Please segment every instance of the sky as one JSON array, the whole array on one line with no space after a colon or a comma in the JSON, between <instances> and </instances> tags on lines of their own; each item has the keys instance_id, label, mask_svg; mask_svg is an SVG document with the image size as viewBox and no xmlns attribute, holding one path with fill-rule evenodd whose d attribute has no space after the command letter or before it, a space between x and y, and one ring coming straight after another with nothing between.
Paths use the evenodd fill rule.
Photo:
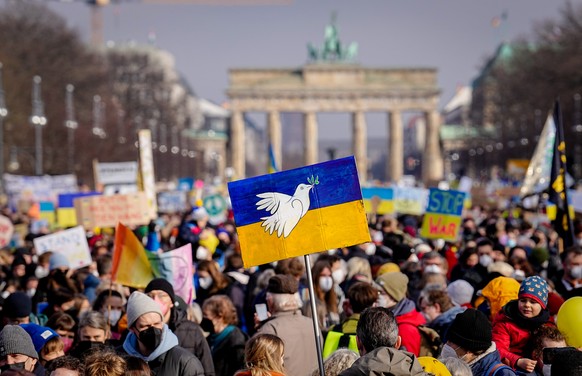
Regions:
<instances>
[{"instance_id":1,"label":"sky","mask_svg":"<svg viewBox=\"0 0 582 376\"><path fill-rule=\"evenodd\" d=\"M485 61L502 41L522 36L532 36L537 23L547 18L558 19L565 2L558 0L353 0L272 0L286 5L223 6L194 4L179 4L190 0L146 0L169 4L151 4L137 0L113 1L103 9L105 41L148 43L148 34L155 33L157 46L174 54L177 68L185 77L198 95L220 104L227 99L225 92L228 86L228 69L238 67L268 68L275 67L299 67L307 62L307 43L311 42L318 46L323 43L325 25L329 23L333 11L337 12L337 25L342 43L358 42L359 49L357 61L365 67L429 67L438 69L438 82L441 89L441 108L452 98L458 85L469 85ZM66 19L69 26L78 30L85 41L90 41L91 8L82 2L68 2L48 2L51 8ZM350 127L350 114L322 114L318 116L320 139L342 139L348 136ZM385 136L387 132L385 115L369 114L368 119L369 136ZM508 16L498 27L492 27L492 20L504 13ZM219 0L234 3L238 0Z\"/></svg>"}]
</instances>

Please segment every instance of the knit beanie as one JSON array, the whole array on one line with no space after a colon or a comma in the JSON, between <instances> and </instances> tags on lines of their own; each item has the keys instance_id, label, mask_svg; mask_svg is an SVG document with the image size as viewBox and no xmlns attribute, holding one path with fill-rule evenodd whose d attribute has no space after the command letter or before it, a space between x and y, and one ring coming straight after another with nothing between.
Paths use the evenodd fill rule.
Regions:
<instances>
[{"instance_id":1,"label":"knit beanie","mask_svg":"<svg viewBox=\"0 0 582 376\"><path fill-rule=\"evenodd\" d=\"M29 317L32 311L32 300L26 293L22 292L14 292L7 297L4 301L3 306L3 316L10 319Z\"/></svg>"},{"instance_id":2,"label":"knit beanie","mask_svg":"<svg viewBox=\"0 0 582 376\"><path fill-rule=\"evenodd\" d=\"M50 256L49 263L49 271L55 270L55 269L63 267L64 268L70 268L70 264L66 256L60 253L56 252L55 252Z\"/></svg>"},{"instance_id":3,"label":"knit beanie","mask_svg":"<svg viewBox=\"0 0 582 376\"><path fill-rule=\"evenodd\" d=\"M405 298L408 286L409 279L404 273L398 272L391 272L382 274L378 277L375 282L379 288L383 290L393 299L398 302Z\"/></svg>"},{"instance_id":4,"label":"knit beanie","mask_svg":"<svg viewBox=\"0 0 582 376\"><path fill-rule=\"evenodd\" d=\"M44 327L33 323L23 324L20 325L28 334L31 337L35 350L39 353L46 343L46 342L55 337L59 336L54 330L48 327Z\"/></svg>"},{"instance_id":5,"label":"knit beanie","mask_svg":"<svg viewBox=\"0 0 582 376\"><path fill-rule=\"evenodd\" d=\"M159 314L162 319L163 319L159 304L149 297L143 293L136 291L130 295L127 304L127 327L131 328L139 317L147 313L153 312Z\"/></svg>"},{"instance_id":6,"label":"knit beanie","mask_svg":"<svg viewBox=\"0 0 582 376\"><path fill-rule=\"evenodd\" d=\"M474 309L467 309L464 312L457 314L448 331L448 338L450 341L466 350L476 353L487 349L491 346L492 340L492 325L484 313Z\"/></svg>"},{"instance_id":7,"label":"knit beanie","mask_svg":"<svg viewBox=\"0 0 582 376\"><path fill-rule=\"evenodd\" d=\"M150 282L146 287L144 292L147 294L148 293L154 290L159 290L164 292L168 294L168 295L174 303L175 299L175 293L172 285L166 280L162 278L157 278L150 281Z\"/></svg>"},{"instance_id":8,"label":"knit beanie","mask_svg":"<svg viewBox=\"0 0 582 376\"><path fill-rule=\"evenodd\" d=\"M28 356L32 358L38 359L38 355L36 351L31 338L23 328L17 325L7 325L0 332L0 358L4 358L8 355L15 354L20 354Z\"/></svg>"},{"instance_id":9,"label":"knit beanie","mask_svg":"<svg viewBox=\"0 0 582 376\"><path fill-rule=\"evenodd\" d=\"M529 298L534 300L537 302L545 309L547 305L549 288L545 280L538 276L530 276L523 281L519 290L518 297L521 298Z\"/></svg>"},{"instance_id":10,"label":"knit beanie","mask_svg":"<svg viewBox=\"0 0 582 376\"><path fill-rule=\"evenodd\" d=\"M468 282L464 280L460 279L448 284L447 291L452 301L456 304L460 306L466 305L471 303L474 292L473 286Z\"/></svg>"}]
</instances>

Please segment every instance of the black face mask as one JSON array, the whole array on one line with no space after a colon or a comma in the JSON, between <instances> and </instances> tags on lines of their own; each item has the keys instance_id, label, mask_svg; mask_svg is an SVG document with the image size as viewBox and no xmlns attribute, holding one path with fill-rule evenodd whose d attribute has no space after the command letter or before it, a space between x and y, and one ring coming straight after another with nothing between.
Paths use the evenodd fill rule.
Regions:
<instances>
[{"instance_id":1,"label":"black face mask","mask_svg":"<svg viewBox=\"0 0 582 376\"><path fill-rule=\"evenodd\" d=\"M204 332L207 332L211 334L214 334L215 330L214 331L214 326L212 322L212 321L207 318L203 318L201 321L200 326Z\"/></svg>"},{"instance_id":2,"label":"black face mask","mask_svg":"<svg viewBox=\"0 0 582 376\"><path fill-rule=\"evenodd\" d=\"M148 350L152 351L156 349L160 345L162 337L162 330L155 327L150 327L138 333L138 337L140 341Z\"/></svg>"},{"instance_id":3,"label":"black face mask","mask_svg":"<svg viewBox=\"0 0 582 376\"><path fill-rule=\"evenodd\" d=\"M19 362L21 363L10 364L6 364L0 367L0 372L4 372L10 370L24 370L25 368L25 362Z\"/></svg>"}]
</instances>

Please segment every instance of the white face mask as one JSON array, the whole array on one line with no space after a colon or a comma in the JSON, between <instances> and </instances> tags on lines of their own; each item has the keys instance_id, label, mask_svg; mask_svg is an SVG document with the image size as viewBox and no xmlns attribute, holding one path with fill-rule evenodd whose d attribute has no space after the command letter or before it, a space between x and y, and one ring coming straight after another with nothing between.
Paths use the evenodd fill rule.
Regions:
<instances>
[{"instance_id":1,"label":"white face mask","mask_svg":"<svg viewBox=\"0 0 582 376\"><path fill-rule=\"evenodd\" d=\"M209 252L205 247L201 246L200 245L197 249L196 254L196 258L199 260L208 260L209 256Z\"/></svg>"},{"instance_id":2,"label":"white face mask","mask_svg":"<svg viewBox=\"0 0 582 376\"><path fill-rule=\"evenodd\" d=\"M493 260L490 255L484 254L479 257L479 263L484 267L488 267L493 261Z\"/></svg>"},{"instance_id":3,"label":"white face mask","mask_svg":"<svg viewBox=\"0 0 582 376\"><path fill-rule=\"evenodd\" d=\"M120 310L111 310L107 312L106 313L106 314L110 324L111 325L113 326L117 324L122 315L122 311Z\"/></svg>"},{"instance_id":4,"label":"white face mask","mask_svg":"<svg viewBox=\"0 0 582 376\"><path fill-rule=\"evenodd\" d=\"M525 278L525 274L523 270L518 270L520 269L516 270L512 273L511 277L518 281L523 281Z\"/></svg>"},{"instance_id":5,"label":"white face mask","mask_svg":"<svg viewBox=\"0 0 582 376\"><path fill-rule=\"evenodd\" d=\"M384 294L380 294L377 300L377 303L376 303L378 307L387 308L391 308L396 305L396 302L395 302L388 296Z\"/></svg>"},{"instance_id":6,"label":"white face mask","mask_svg":"<svg viewBox=\"0 0 582 376\"><path fill-rule=\"evenodd\" d=\"M433 273L437 274L441 274L442 272L442 268L441 270L440 266L433 264L429 265L427 265L424 270L424 273L427 274Z\"/></svg>"},{"instance_id":7,"label":"white face mask","mask_svg":"<svg viewBox=\"0 0 582 376\"><path fill-rule=\"evenodd\" d=\"M32 296L33 298L36 292L36 289L34 288L30 288L32 289L28 289L26 292L27 295L32 298Z\"/></svg>"},{"instance_id":8,"label":"white face mask","mask_svg":"<svg viewBox=\"0 0 582 376\"><path fill-rule=\"evenodd\" d=\"M446 344L445 344L442 349L439 358L443 360L447 358L459 358L457 353L450 345Z\"/></svg>"},{"instance_id":9,"label":"white face mask","mask_svg":"<svg viewBox=\"0 0 582 376\"><path fill-rule=\"evenodd\" d=\"M375 254L376 250L376 245L373 243L367 243L364 250L367 255L370 256Z\"/></svg>"},{"instance_id":10,"label":"white face mask","mask_svg":"<svg viewBox=\"0 0 582 376\"><path fill-rule=\"evenodd\" d=\"M576 279L582 279L582 266L577 265L579 266L575 266L570 270L570 274L571 278Z\"/></svg>"},{"instance_id":11,"label":"white face mask","mask_svg":"<svg viewBox=\"0 0 582 376\"><path fill-rule=\"evenodd\" d=\"M39 279L46 277L49 273L49 270L39 265L35 270L35 276Z\"/></svg>"},{"instance_id":12,"label":"white face mask","mask_svg":"<svg viewBox=\"0 0 582 376\"><path fill-rule=\"evenodd\" d=\"M346 276L346 272L343 269L339 268L341 269L336 269L336 270L332 272L332 277L335 283L340 284L344 281Z\"/></svg>"},{"instance_id":13,"label":"white face mask","mask_svg":"<svg viewBox=\"0 0 582 376\"><path fill-rule=\"evenodd\" d=\"M333 286L333 278L330 276L321 276L319 280L319 286L322 291L327 293L327 292L331 290Z\"/></svg>"},{"instance_id":14,"label":"white face mask","mask_svg":"<svg viewBox=\"0 0 582 376\"><path fill-rule=\"evenodd\" d=\"M208 276L209 277L205 277L199 278L199 284L201 288L206 290L207 289L211 286L213 282L212 277Z\"/></svg>"}]
</instances>

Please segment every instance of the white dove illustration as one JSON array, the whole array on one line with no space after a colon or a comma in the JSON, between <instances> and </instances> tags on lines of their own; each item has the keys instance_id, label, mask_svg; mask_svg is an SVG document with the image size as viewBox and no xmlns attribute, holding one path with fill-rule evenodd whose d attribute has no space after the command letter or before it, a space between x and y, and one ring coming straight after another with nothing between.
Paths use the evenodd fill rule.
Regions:
<instances>
[{"instance_id":1,"label":"white dove illustration","mask_svg":"<svg viewBox=\"0 0 582 376\"><path fill-rule=\"evenodd\" d=\"M269 192L258 194L257 197L262 198L256 204L258 210L266 210L270 212L270 216L261 218L262 222L261 226L265 228L265 232L269 231L271 235L275 230L278 237L284 236L284 238L288 237L299 221L309 210L310 202L309 193L314 185L303 184L299 184L292 197L286 194L274 192Z\"/></svg>"}]
</instances>

